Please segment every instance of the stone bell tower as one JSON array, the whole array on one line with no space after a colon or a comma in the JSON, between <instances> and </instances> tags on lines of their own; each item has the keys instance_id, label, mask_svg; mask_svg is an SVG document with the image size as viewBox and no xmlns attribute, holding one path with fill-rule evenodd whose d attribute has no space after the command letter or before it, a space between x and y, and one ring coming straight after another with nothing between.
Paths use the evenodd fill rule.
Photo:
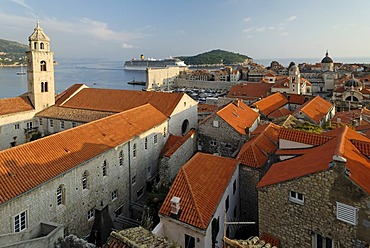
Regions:
<instances>
[{"instance_id":1,"label":"stone bell tower","mask_svg":"<svg viewBox=\"0 0 370 248\"><path fill-rule=\"evenodd\" d=\"M300 86L301 78L300 72L298 66L294 65L289 69L289 92L295 94L301 94L301 90Z\"/></svg>"},{"instance_id":2,"label":"stone bell tower","mask_svg":"<svg viewBox=\"0 0 370 248\"><path fill-rule=\"evenodd\" d=\"M50 51L50 41L49 37L45 34L42 28L40 26L38 21L33 33L29 37L29 48L30 50L26 52L27 60L27 71L28 91L28 95L36 111L39 111L48 107L55 104L55 94L54 71L54 67L53 52Z\"/></svg>"}]
</instances>

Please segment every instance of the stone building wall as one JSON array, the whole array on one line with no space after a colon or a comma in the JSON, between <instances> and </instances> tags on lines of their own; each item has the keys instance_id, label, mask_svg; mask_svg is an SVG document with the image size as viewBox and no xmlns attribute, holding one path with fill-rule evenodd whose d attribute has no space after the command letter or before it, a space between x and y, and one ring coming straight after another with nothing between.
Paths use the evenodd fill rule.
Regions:
<instances>
[{"instance_id":1,"label":"stone building wall","mask_svg":"<svg viewBox=\"0 0 370 248\"><path fill-rule=\"evenodd\" d=\"M351 181L347 177L344 173L344 163L339 162L335 162L334 168L285 182L276 184L258 189L259 219L260 234L266 232L279 238L281 242L282 247L313 247L313 234L319 234L334 241L334 247L355 247L354 243L356 238L361 241L358 247L364 247L365 243L370 244L370 239L369 214L370 196ZM336 202L343 203L358 208L358 225L354 226L337 219L336 214ZM304 195L304 203L300 204L290 201L289 196L290 191L294 191Z\"/></svg>"},{"instance_id":2,"label":"stone building wall","mask_svg":"<svg viewBox=\"0 0 370 248\"><path fill-rule=\"evenodd\" d=\"M202 152L212 153L217 153L223 156L231 157L231 156L235 155L235 152L240 149L243 144L250 138L246 135L241 134L234 129L230 125L217 115L213 115L213 116L203 122L198 126L199 143ZM218 122L218 127L214 127L214 121Z\"/></svg>"},{"instance_id":3,"label":"stone building wall","mask_svg":"<svg viewBox=\"0 0 370 248\"><path fill-rule=\"evenodd\" d=\"M151 90L161 88L173 87L175 84L174 82L177 77L182 69L182 68L174 66L170 66L172 67L158 68L148 68L146 72L147 79L146 80L146 86L145 86L147 90Z\"/></svg>"}]
</instances>

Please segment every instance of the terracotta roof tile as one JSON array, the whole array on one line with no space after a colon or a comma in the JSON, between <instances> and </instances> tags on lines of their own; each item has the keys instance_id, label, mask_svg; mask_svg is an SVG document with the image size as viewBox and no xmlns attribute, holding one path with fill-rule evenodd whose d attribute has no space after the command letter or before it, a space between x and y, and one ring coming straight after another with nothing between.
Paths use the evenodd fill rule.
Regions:
<instances>
[{"instance_id":1,"label":"terracotta roof tile","mask_svg":"<svg viewBox=\"0 0 370 248\"><path fill-rule=\"evenodd\" d=\"M300 112L300 111L307 115L308 117L317 123L319 123L329 111L333 108L332 104L319 96L317 96L311 100L303 105L299 108L297 108L293 114L294 115Z\"/></svg>"},{"instance_id":2,"label":"terracotta roof tile","mask_svg":"<svg viewBox=\"0 0 370 248\"><path fill-rule=\"evenodd\" d=\"M272 86L272 84L260 83L250 83L246 82L248 83L242 83L235 85L231 86L229 91L227 95L228 98L237 98L247 100L255 100L259 98L263 98L267 96L270 91L270 89Z\"/></svg>"},{"instance_id":3,"label":"terracotta roof tile","mask_svg":"<svg viewBox=\"0 0 370 248\"><path fill-rule=\"evenodd\" d=\"M139 107L92 122L28 143L11 148L0 152L0 204L1 204L19 195L26 192L84 162L110 149L131 139L137 135L163 122L168 118L151 105L147 104Z\"/></svg>"},{"instance_id":4,"label":"terracotta roof tile","mask_svg":"<svg viewBox=\"0 0 370 248\"><path fill-rule=\"evenodd\" d=\"M191 129L186 135L182 137L176 142L165 150L164 148L163 151L165 151L163 156L167 157L171 157L177 150L178 149L190 138L196 133L195 129ZM167 143L166 144L167 146Z\"/></svg>"},{"instance_id":5,"label":"terracotta roof tile","mask_svg":"<svg viewBox=\"0 0 370 248\"><path fill-rule=\"evenodd\" d=\"M211 112L209 113L215 112L217 111L219 107L215 105L207 104L198 103L198 113L207 113Z\"/></svg>"},{"instance_id":6,"label":"terracotta roof tile","mask_svg":"<svg viewBox=\"0 0 370 248\"><path fill-rule=\"evenodd\" d=\"M291 112L289 109L282 107L272 112L269 116L269 117L276 118L277 118L290 115L292 114L292 110Z\"/></svg>"},{"instance_id":7,"label":"terracotta roof tile","mask_svg":"<svg viewBox=\"0 0 370 248\"><path fill-rule=\"evenodd\" d=\"M329 140L333 138L325 135L323 135L315 134L293 129L282 128L280 131L279 135L279 139L283 139L293 141L300 143L307 144L314 146L321 145L328 141Z\"/></svg>"},{"instance_id":8,"label":"terracotta roof tile","mask_svg":"<svg viewBox=\"0 0 370 248\"><path fill-rule=\"evenodd\" d=\"M81 122L88 122L103 118L116 113L112 112L96 111L92 110L78 109L69 108L54 106L52 106L36 114L37 117L43 117L57 119L67 120Z\"/></svg>"},{"instance_id":9,"label":"terracotta roof tile","mask_svg":"<svg viewBox=\"0 0 370 248\"><path fill-rule=\"evenodd\" d=\"M180 205L181 213L177 220L204 230L207 228L216 209L232 176L237 168L238 162L236 159L222 157L201 153L197 153L183 166L177 175L165 200L160 210L160 214L166 216L170 216L170 200L175 196L180 198Z\"/></svg>"},{"instance_id":10,"label":"terracotta roof tile","mask_svg":"<svg viewBox=\"0 0 370 248\"><path fill-rule=\"evenodd\" d=\"M288 101L286 97L281 93L279 92L277 92L253 104L255 106L260 110L260 112L267 116L273 112L274 111L282 107L286 104L288 103Z\"/></svg>"},{"instance_id":11,"label":"terracotta roof tile","mask_svg":"<svg viewBox=\"0 0 370 248\"><path fill-rule=\"evenodd\" d=\"M274 164L258 184L257 187L262 187L290 180L329 169L329 165L333 160L333 156L339 156L343 157L347 160L346 165L350 172L350 178L367 192L370 193L370 161L366 154L370 145L364 143L370 143L369 139L349 128L345 126L325 133L325 136L332 137L327 142L315 147L299 150L303 155ZM292 151L296 151L298 149L292 149Z\"/></svg>"},{"instance_id":12,"label":"terracotta roof tile","mask_svg":"<svg viewBox=\"0 0 370 248\"><path fill-rule=\"evenodd\" d=\"M243 145L237 157L240 159L241 164L249 166L256 168L259 168L266 164L268 160L268 156L275 152L278 147L278 136L280 131L280 127L272 123L266 125L260 125L259 128L264 128L262 132L259 132L257 136L255 136L249 141Z\"/></svg>"},{"instance_id":13,"label":"terracotta roof tile","mask_svg":"<svg viewBox=\"0 0 370 248\"><path fill-rule=\"evenodd\" d=\"M3 115L15 113L26 111L34 110L33 106L28 97L26 96L22 96L18 97L1 99L0 100L0 115Z\"/></svg>"},{"instance_id":14,"label":"terracotta roof tile","mask_svg":"<svg viewBox=\"0 0 370 248\"><path fill-rule=\"evenodd\" d=\"M289 103L293 104L297 104L301 105L305 103L306 99L310 96L301 95L297 94L287 94L287 96Z\"/></svg>"},{"instance_id":15,"label":"terracotta roof tile","mask_svg":"<svg viewBox=\"0 0 370 248\"><path fill-rule=\"evenodd\" d=\"M110 112L119 112L134 108L144 104L149 103L167 116L170 116L179 102L186 93L176 93L154 92L149 92L130 90L101 89L89 88L84 88L61 106L65 107Z\"/></svg>"},{"instance_id":16,"label":"terracotta roof tile","mask_svg":"<svg viewBox=\"0 0 370 248\"><path fill-rule=\"evenodd\" d=\"M58 106L65 102L67 100L72 96L77 93L77 92L83 88L86 88L87 86L83 84L75 84L70 87L56 96L55 101L55 105Z\"/></svg>"},{"instance_id":17,"label":"terracotta roof tile","mask_svg":"<svg viewBox=\"0 0 370 248\"><path fill-rule=\"evenodd\" d=\"M238 132L242 134L246 134L246 128L248 128L252 127L253 123L258 119L259 115L259 114L252 109L241 101L240 100L236 100L215 113L219 116Z\"/></svg>"}]
</instances>

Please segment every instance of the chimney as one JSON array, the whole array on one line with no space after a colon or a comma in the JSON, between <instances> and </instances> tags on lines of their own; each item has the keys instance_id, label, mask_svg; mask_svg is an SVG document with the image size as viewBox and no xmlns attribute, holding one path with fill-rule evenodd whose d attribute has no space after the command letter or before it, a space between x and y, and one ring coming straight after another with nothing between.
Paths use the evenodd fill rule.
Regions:
<instances>
[{"instance_id":1,"label":"chimney","mask_svg":"<svg viewBox=\"0 0 370 248\"><path fill-rule=\"evenodd\" d=\"M180 198L175 196L173 198L172 196L171 203L171 214L176 215L176 217L179 213L180 209Z\"/></svg>"}]
</instances>

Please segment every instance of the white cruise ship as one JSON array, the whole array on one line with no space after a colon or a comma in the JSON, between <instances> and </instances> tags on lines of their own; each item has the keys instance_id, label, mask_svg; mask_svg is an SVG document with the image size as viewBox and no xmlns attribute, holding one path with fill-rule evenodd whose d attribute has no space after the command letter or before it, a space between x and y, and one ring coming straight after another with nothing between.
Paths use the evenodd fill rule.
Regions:
<instances>
[{"instance_id":1,"label":"white cruise ship","mask_svg":"<svg viewBox=\"0 0 370 248\"><path fill-rule=\"evenodd\" d=\"M174 66L184 67L188 67L187 66L184 61L181 60L176 58L156 59L151 58L145 59L143 55L142 54L140 59L133 58L135 59L133 59L125 62L123 68L123 69L128 70L145 70L148 68L162 68Z\"/></svg>"}]
</instances>

